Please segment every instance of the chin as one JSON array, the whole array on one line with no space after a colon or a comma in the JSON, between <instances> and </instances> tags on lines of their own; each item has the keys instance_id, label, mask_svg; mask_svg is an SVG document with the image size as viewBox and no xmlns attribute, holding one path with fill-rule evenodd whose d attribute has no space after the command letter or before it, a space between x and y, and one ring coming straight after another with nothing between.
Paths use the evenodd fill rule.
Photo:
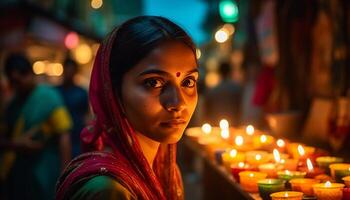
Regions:
<instances>
[{"instance_id":1,"label":"chin","mask_svg":"<svg viewBox=\"0 0 350 200\"><path fill-rule=\"evenodd\" d=\"M164 136L162 139L161 137L159 142L167 144L172 144L176 143L182 138L183 134L183 130L178 130L178 131L170 133L164 133L165 138Z\"/></svg>"}]
</instances>

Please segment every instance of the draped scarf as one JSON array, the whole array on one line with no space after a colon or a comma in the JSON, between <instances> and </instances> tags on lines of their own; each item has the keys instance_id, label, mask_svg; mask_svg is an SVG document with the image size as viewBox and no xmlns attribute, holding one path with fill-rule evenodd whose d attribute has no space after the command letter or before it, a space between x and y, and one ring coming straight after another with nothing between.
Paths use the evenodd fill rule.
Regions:
<instances>
[{"instance_id":1,"label":"draped scarf","mask_svg":"<svg viewBox=\"0 0 350 200\"><path fill-rule=\"evenodd\" d=\"M85 153L72 160L62 174L58 181L56 188L56 200L66 199L69 195L74 184L91 177L101 175L105 175L111 177L117 181L132 193L138 199L152 200L179 199L183 199L183 187L180 173L176 164L176 144L161 144L154 161L152 169L145 157L137 140L135 131L126 118L122 111L122 105L119 99L116 95L116 91L112 84L109 67L111 51L114 41L118 34L118 27L102 42L99 48L94 63L90 82L89 95L91 104L95 117L94 121L88 126L84 128L81 134L82 148ZM110 148L109 152L103 151L105 147Z\"/></svg>"}]
</instances>

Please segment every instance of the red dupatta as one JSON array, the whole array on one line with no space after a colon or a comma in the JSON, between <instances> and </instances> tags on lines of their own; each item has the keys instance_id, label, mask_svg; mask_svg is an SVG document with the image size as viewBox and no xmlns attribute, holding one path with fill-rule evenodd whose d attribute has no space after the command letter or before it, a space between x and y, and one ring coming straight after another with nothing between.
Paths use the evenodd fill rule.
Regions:
<instances>
[{"instance_id":1,"label":"red dupatta","mask_svg":"<svg viewBox=\"0 0 350 200\"><path fill-rule=\"evenodd\" d=\"M97 175L107 175L115 179L139 199L152 200L179 199L183 199L181 177L176 164L176 144L161 144L153 165L153 171L142 152L141 148L135 135L135 131L121 111L121 105L118 98L114 95L109 67L110 55L113 43L119 29L115 29L101 45L97 53L94 64L90 83L89 96L96 119L92 124L84 129L81 134L82 146L85 153L72 160L61 176L57 184L56 193L56 199L59 200L67 198L73 185L78 182ZM102 151L106 145L113 151L109 153Z\"/></svg>"}]
</instances>

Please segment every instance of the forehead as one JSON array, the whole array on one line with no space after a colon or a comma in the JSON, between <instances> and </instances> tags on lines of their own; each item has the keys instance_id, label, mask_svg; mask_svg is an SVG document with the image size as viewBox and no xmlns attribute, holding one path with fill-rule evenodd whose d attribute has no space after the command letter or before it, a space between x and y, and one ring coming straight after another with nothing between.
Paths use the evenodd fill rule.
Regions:
<instances>
[{"instance_id":1,"label":"forehead","mask_svg":"<svg viewBox=\"0 0 350 200\"><path fill-rule=\"evenodd\" d=\"M162 44L154 49L134 67L130 70L137 73L150 69L157 69L162 70L169 73L186 72L193 69L197 67L195 56L191 48L180 42L176 42L172 41L168 42Z\"/></svg>"}]
</instances>

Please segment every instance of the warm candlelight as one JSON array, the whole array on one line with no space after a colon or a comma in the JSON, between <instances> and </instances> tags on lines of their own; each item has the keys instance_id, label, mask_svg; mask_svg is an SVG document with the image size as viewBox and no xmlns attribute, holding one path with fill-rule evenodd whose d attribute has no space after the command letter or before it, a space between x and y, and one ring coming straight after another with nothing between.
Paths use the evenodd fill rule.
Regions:
<instances>
[{"instance_id":1,"label":"warm candlelight","mask_svg":"<svg viewBox=\"0 0 350 200\"><path fill-rule=\"evenodd\" d=\"M305 155L305 151L303 147L301 146L303 145L298 145L297 150L298 148L298 152L300 156L301 157Z\"/></svg>"},{"instance_id":2,"label":"warm candlelight","mask_svg":"<svg viewBox=\"0 0 350 200\"><path fill-rule=\"evenodd\" d=\"M229 124L227 120L226 119L222 119L221 121L220 119L219 125L221 129L229 129Z\"/></svg>"},{"instance_id":3,"label":"warm candlelight","mask_svg":"<svg viewBox=\"0 0 350 200\"><path fill-rule=\"evenodd\" d=\"M276 163L280 163L281 162L281 158L278 150L276 149L274 149L273 152L274 158L276 162Z\"/></svg>"},{"instance_id":4,"label":"warm candlelight","mask_svg":"<svg viewBox=\"0 0 350 200\"><path fill-rule=\"evenodd\" d=\"M243 137L239 135L240 136L236 136L235 139L235 144L238 146L242 146L244 142L244 141Z\"/></svg>"},{"instance_id":5,"label":"warm candlelight","mask_svg":"<svg viewBox=\"0 0 350 200\"><path fill-rule=\"evenodd\" d=\"M269 154L265 151L250 151L246 153L246 159L247 163L253 166L260 166L258 165L263 164L269 162Z\"/></svg>"},{"instance_id":6,"label":"warm candlelight","mask_svg":"<svg viewBox=\"0 0 350 200\"><path fill-rule=\"evenodd\" d=\"M344 184L336 183L332 183L328 181L326 183L314 184L313 187L314 193L318 200L331 200L329 199L336 200L341 200L343 195L343 190Z\"/></svg>"},{"instance_id":7,"label":"warm candlelight","mask_svg":"<svg viewBox=\"0 0 350 200\"><path fill-rule=\"evenodd\" d=\"M260 180L265 179L267 175L266 173L251 171L244 171L239 173L241 187L246 191L248 192L257 193L258 191L258 186L257 182Z\"/></svg>"},{"instance_id":8,"label":"warm candlelight","mask_svg":"<svg viewBox=\"0 0 350 200\"><path fill-rule=\"evenodd\" d=\"M306 163L306 167L300 167L299 170L300 171L306 172L306 176L304 177L309 178L313 178L321 174L324 174L324 170L320 168L316 167L314 167L310 159L308 158L307 157Z\"/></svg>"},{"instance_id":9,"label":"warm candlelight","mask_svg":"<svg viewBox=\"0 0 350 200\"><path fill-rule=\"evenodd\" d=\"M276 178L277 176L277 171L279 171L283 169L283 166L279 165L277 165L274 163L268 163L264 164L260 164L258 168L260 172L262 172L266 173L268 178Z\"/></svg>"},{"instance_id":10,"label":"warm candlelight","mask_svg":"<svg viewBox=\"0 0 350 200\"><path fill-rule=\"evenodd\" d=\"M237 182L240 182L239 177L239 173L243 171L253 171L256 169L251 166L243 162L239 162L238 164L231 164L230 169L231 167L231 173L233 177L234 177Z\"/></svg>"},{"instance_id":11,"label":"warm candlelight","mask_svg":"<svg viewBox=\"0 0 350 200\"><path fill-rule=\"evenodd\" d=\"M302 200L303 193L299 192L289 191L282 191L284 192L280 192L274 193L270 195L272 199L273 200Z\"/></svg>"},{"instance_id":12,"label":"warm candlelight","mask_svg":"<svg viewBox=\"0 0 350 200\"><path fill-rule=\"evenodd\" d=\"M315 184L319 183L320 181L316 179L306 178L295 178L297 179L292 179L289 181L291 185L292 190L294 191L298 191L302 192L306 195L312 196L314 194L313 191L312 185Z\"/></svg>"},{"instance_id":13,"label":"warm candlelight","mask_svg":"<svg viewBox=\"0 0 350 200\"><path fill-rule=\"evenodd\" d=\"M236 149L232 149L227 151L222 154L222 160L226 168L226 169L230 170L230 165L235 163L244 162L245 160L245 154L242 153L237 151Z\"/></svg>"},{"instance_id":14,"label":"warm candlelight","mask_svg":"<svg viewBox=\"0 0 350 200\"><path fill-rule=\"evenodd\" d=\"M296 159L281 159L280 165L281 164L286 170L295 171L297 168L298 164L298 160Z\"/></svg>"},{"instance_id":15,"label":"warm candlelight","mask_svg":"<svg viewBox=\"0 0 350 200\"><path fill-rule=\"evenodd\" d=\"M283 179L284 180L289 181L290 179L297 178L305 178L303 177L307 174L304 172L294 171L284 170L282 171L278 171L277 173L279 178Z\"/></svg>"},{"instance_id":16,"label":"warm candlelight","mask_svg":"<svg viewBox=\"0 0 350 200\"><path fill-rule=\"evenodd\" d=\"M272 150L272 149L274 145L274 138L272 136L263 134L261 135L255 135L253 138L253 144L256 149Z\"/></svg>"},{"instance_id":17,"label":"warm candlelight","mask_svg":"<svg viewBox=\"0 0 350 200\"><path fill-rule=\"evenodd\" d=\"M258 181L258 186L260 197L264 200L270 200L270 194L281 191L285 190L284 181L280 179L263 179Z\"/></svg>"},{"instance_id":18,"label":"warm candlelight","mask_svg":"<svg viewBox=\"0 0 350 200\"><path fill-rule=\"evenodd\" d=\"M230 129L221 129L221 137L224 139L228 139L230 135L229 130Z\"/></svg>"},{"instance_id":19,"label":"warm candlelight","mask_svg":"<svg viewBox=\"0 0 350 200\"><path fill-rule=\"evenodd\" d=\"M287 144L288 151L293 157L294 158L298 159L299 158L303 158L307 156L311 156L315 152L315 148L314 147L306 146L303 145L298 143L292 143L288 145Z\"/></svg>"},{"instance_id":20,"label":"warm candlelight","mask_svg":"<svg viewBox=\"0 0 350 200\"><path fill-rule=\"evenodd\" d=\"M255 131L253 126L252 125L248 125L246 128L246 133L251 136L253 135Z\"/></svg>"},{"instance_id":21,"label":"warm candlelight","mask_svg":"<svg viewBox=\"0 0 350 200\"><path fill-rule=\"evenodd\" d=\"M278 139L276 143L279 148L284 148L285 146L285 144L284 140L280 139Z\"/></svg>"},{"instance_id":22,"label":"warm candlelight","mask_svg":"<svg viewBox=\"0 0 350 200\"><path fill-rule=\"evenodd\" d=\"M203 124L201 128L203 132L207 135L209 135L211 133L212 129L211 125L207 123Z\"/></svg>"}]
</instances>

